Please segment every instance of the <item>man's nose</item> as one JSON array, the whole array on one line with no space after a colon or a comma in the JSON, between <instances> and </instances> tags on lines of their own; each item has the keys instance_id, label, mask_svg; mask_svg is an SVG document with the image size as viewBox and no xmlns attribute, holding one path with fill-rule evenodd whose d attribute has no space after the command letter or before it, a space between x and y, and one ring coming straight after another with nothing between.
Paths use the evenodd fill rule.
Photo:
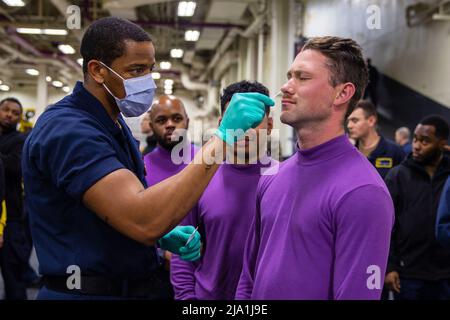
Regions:
<instances>
[{"instance_id":1,"label":"man's nose","mask_svg":"<svg viewBox=\"0 0 450 320\"><path fill-rule=\"evenodd\" d=\"M292 95L292 90L289 84L289 80L283 84L281 88L281 92L283 93L283 96L288 95Z\"/></svg>"}]
</instances>

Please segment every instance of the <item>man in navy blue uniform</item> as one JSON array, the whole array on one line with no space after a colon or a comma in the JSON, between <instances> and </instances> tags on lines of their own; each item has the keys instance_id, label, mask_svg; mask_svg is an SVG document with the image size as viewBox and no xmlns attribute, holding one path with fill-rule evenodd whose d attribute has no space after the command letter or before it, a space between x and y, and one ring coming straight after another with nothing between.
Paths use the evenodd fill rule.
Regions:
<instances>
[{"instance_id":1,"label":"man in navy blue uniform","mask_svg":"<svg viewBox=\"0 0 450 320\"><path fill-rule=\"evenodd\" d=\"M356 146L368 159L374 166L383 179L389 171L389 170L403 161L405 154L403 150L393 142L386 139L377 132L377 113L375 105L371 102L366 100L363 100L358 102L353 111L348 118L347 126L348 128L350 138L355 139L356 141Z\"/></svg>"},{"instance_id":2,"label":"man in navy blue uniform","mask_svg":"<svg viewBox=\"0 0 450 320\"><path fill-rule=\"evenodd\" d=\"M131 117L140 116L150 108L156 87L151 77L151 71L155 63L155 50L149 35L137 25L119 18L110 17L98 20L89 26L83 37L80 50L83 58L84 83L77 83L72 94L47 109L40 117L24 146L22 163L27 210L44 285L37 297L41 299L135 298L161 299L156 273L160 265L155 246L175 253L185 260L194 261L200 257L200 236L193 226L177 226L197 201L218 168L216 158L224 159L224 146L235 142L230 130L246 130L259 124L263 118L266 105L274 105L273 100L256 92L234 96L219 128L194 159L182 172L147 189L143 164L137 143L120 114ZM187 244L192 233L195 237Z\"/></svg>"}]
</instances>

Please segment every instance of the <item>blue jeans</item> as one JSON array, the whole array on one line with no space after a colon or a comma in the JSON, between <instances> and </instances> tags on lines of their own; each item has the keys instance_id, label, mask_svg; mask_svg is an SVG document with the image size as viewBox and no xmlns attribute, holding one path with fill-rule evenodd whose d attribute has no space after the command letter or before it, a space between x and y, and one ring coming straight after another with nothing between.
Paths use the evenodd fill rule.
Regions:
<instances>
[{"instance_id":1,"label":"blue jeans","mask_svg":"<svg viewBox=\"0 0 450 320\"><path fill-rule=\"evenodd\" d=\"M450 279L435 281L429 281L413 279L400 278L400 284L401 288L399 294L394 292L394 299L397 300L450 300Z\"/></svg>"}]
</instances>

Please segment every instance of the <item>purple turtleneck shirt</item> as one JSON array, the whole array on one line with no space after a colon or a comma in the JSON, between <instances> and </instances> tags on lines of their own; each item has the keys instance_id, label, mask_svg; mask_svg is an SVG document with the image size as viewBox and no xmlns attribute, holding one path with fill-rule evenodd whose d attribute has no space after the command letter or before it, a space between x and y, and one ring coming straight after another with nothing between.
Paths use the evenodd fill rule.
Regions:
<instances>
[{"instance_id":1,"label":"purple turtleneck shirt","mask_svg":"<svg viewBox=\"0 0 450 320\"><path fill-rule=\"evenodd\" d=\"M245 242L255 213L256 203L256 188L263 169L261 164L245 165L239 165L223 164L217 171L197 204L188 216L183 220L182 224L187 225L199 226L199 231L202 236L203 247L202 256L199 261L193 262L182 261L177 255L172 255L171 266L171 281L173 285L176 299L230 300L234 298L241 271ZM273 162L271 170L277 168L279 162Z\"/></svg>"},{"instance_id":2,"label":"purple turtleneck shirt","mask_svg":"<svg viewBox=\"0 0 450 320\"><path fill-rule=\"evenodd\" d=\"M172 160L171 151L164 148L158 145L153 151L144 156L144 162L146 173L146 180L148 187L156 184L178 173L184 169L190 161L194 158L195 154L199 149L191 143L189 146L185 148L191 151L188 155L187 154L183 162L184 153L184 149L181 149L176 158Z\"/></svg>"},{"instance_id":3,"label":"purple turtleneck shirt","mask_svg":"<svg viewBox=\"0 0 450 320\"><path fill-rule=\"evenodd\" d=\"M281 164L278 174L264 177L259 181L257 192L257 209L247 241L242 272L235 299L380 299L388 255L390 238L394 217L394 208L388 191L380 176L368 160L351 145L346 136L342 135L318 146L305 150L299 150L290 158Z\"/></svg>"}]
</instances>

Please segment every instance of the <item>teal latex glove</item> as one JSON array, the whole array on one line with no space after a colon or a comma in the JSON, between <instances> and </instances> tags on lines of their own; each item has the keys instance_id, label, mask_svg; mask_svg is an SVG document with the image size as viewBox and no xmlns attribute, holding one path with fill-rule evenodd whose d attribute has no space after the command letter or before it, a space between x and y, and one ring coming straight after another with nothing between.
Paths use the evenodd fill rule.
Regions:
<instances>
[{"instance_id":1,"label":"teal latex glove","mask_svg":"<svg viewBox=\"0 0 450 320\"><path fill-rule=\"evenodd\" d=\"M234 144L248 129L258 126L264 118L266 106L273 106L275 103L270 97L256 92L251 92L249 93L235 93L232 98L226 110L220 125L215 134L221 139L230 145Z\"/></svg>"},{"instance_id":2,"label":"teal latex glove","mask_svg":"<svg viewBox=\"0 0 450 320\"><path fill-rule=\"evenodd\" d=\"M172 230L160 239L159 238L158 243L161 249L169 251L175 254L179 255L182 260L190 261L194 261L200 259L201 238L199 232L195 231L194 237L187 246L185 245L187 241L195 229L193 226L177 226Z\"/></svg>"}]
</instances>

